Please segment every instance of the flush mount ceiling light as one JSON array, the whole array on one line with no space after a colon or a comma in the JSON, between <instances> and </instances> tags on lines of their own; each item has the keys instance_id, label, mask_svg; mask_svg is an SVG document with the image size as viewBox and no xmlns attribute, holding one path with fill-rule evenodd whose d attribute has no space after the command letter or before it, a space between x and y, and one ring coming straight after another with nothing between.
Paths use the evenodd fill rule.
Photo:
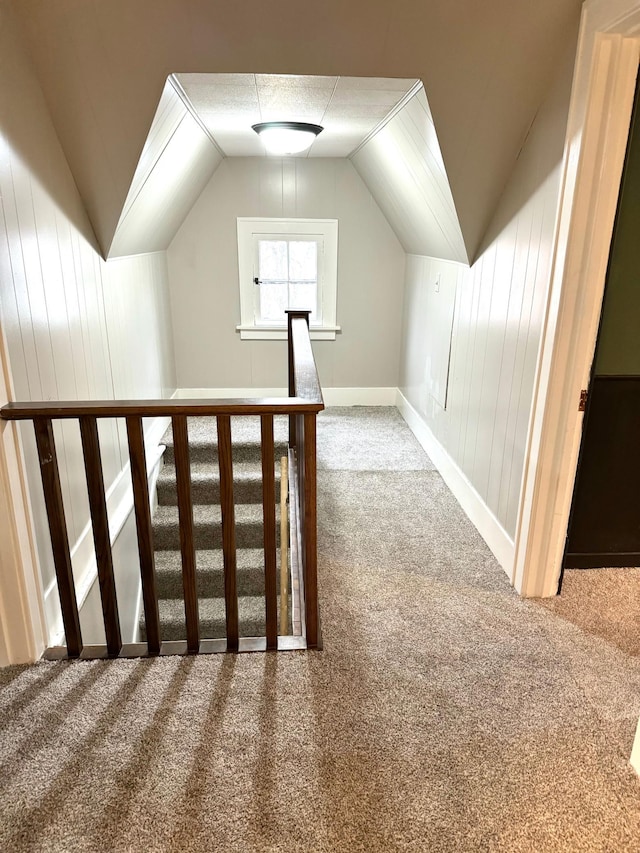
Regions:
<instances>
[{"instance_id":1,"label":"flush mount ceiling light","mask_svg":"<svg viewBox=\"0 0 640 853\"><path fill-rule=\"evenodd\" d=\"M283 121L271 121L253 125L252 129L259 135L265 147L267 153L277 155L286 155L299 153L309 148L319 133L323 130L322 126L303 122Z\"/></svg>"}]
</instances>

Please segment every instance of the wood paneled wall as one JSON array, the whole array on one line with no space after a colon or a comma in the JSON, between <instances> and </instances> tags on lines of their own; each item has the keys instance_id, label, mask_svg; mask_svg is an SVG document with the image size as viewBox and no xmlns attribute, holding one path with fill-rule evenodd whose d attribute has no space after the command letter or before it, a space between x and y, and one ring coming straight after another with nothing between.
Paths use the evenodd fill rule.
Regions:
<instances>
[{"instance_id":1,"label":"wood paneled wall","mask_svg":"<svg viewBox=\"0 0 640 853\"><path fill-rule=\"evenodd\" d=\"M559 172L567 120L572 63L567 62L537 116L483 244L478 260L471 267L413 255L407 261L400 389L511 539L515 533L537 359L551 271L551 258L559 192ZM425 383L427 307L439 275L456 294L446 410L428 393Z\"/></svg>"},{"instance_id":2,"label":"wood paneled wall","mask_svg":"<svg viewBox=\"0 0 640 853\"><path fill-rule=\"evenodd\" d=\"M167 396L175 390L175 382L165 254L147 255L104 263L48 114L40 88L9 15L0 29L0 324L11 368L14 400L36 400ZM78 427L68 424L55 427L71 547L76 546L78 562L84 562L81 544L87 536L89 516ZM24 429L25 452L44 590L50 593L54 577L32 431ZM112 422L103 424L100 433L107 491L121 475L127 456L122 431Z\"/></svg>"},{"instance_id":3,"label":"wood paneled wall","mask_svg":"<svg viewBox=\"0 0 640 853\"><path fill-rule=\"evenodd\" d=\"M425 90L422 86L390 121L386 124L352 156L352 162L376 200L407 252L467 263L469 259L465 245Z\"/></svg>"},{"instance_id":4,"label":"wood paneled wall","mask_svg":"<svg viewBox=\"0 0 640 853\"><path fill-rule=\"evenodd\" d=\"M14 4L20 17L67 156L103 247L110 244L167 72L245 72L421 78L426 84L465 239L473 255L510 172L523 136L552 77L570 27L576 28L582 0L540 0L528 2L461 0L407 0L392 4L385 0L345 3L278 3L268 7L263 0L245 0L241 3L181 2L174 0L102 0L19 0Z\"/></svg>"},{"instance_id":5,"label":"wood paneled wall","mask_svg":"<svg viewBox=\"0 0 640 853\"><path fill-rule=\"evenodd\" d=\"M337 317L342 329L335 341L315 341L314 350L323 387L397 387L405 252L353 165L346 159L262 158L228 158L220 165L168 249L178 386L182 388L284 388L286 384L286 346L284 341L241 341L235 326L240 322L236 220L238 216L333 218L339 219Z\"/></svg>"},{"instance_id":6,"label":"wood paneled wall","mask_svg":"<svg viewBox=\"0 0 640 853\"><path fill-rule=\"evenodd\" d=\"M165 250L189 211L223 158L220 151L188 109L170 78L166 84L143 150L108 254L110 258Z\"/></svg>"}]
</instances>

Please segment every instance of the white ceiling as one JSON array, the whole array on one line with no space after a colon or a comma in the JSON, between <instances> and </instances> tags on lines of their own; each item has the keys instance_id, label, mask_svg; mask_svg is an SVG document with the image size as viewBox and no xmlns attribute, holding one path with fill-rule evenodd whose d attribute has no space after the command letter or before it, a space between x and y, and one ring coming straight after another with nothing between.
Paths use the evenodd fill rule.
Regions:
<instances>
[{"instance_id":1,"label":"white ceiling","mask_svg":"<svg viewBox=\"0 0 640 853\"><path fill-rule=\"evenodd\" d=\"M421 79L424 83L468 256L474 257L520 151L526 134L566 52L574 50L582 0L538 0L534 3L509 0L325 0L319 3L302 3L297 0L241 0L135 0L0 0L0 8L10 7L18 19L59 138L103 252L112 242L166 78L177 70L192 73L251 73Z\"/></svg>"},{"instance_id":2,"label":"white ceiling","mask_svg":"<svg viewBox=\"0 0 640 853\"><path fill-rule=\"evenodd\" d=\"M419 81L415 79L404 79L327 76L248 74L179 74L173 75L200 119L226 156L264 156L264 148L251 125L266 121L304 121L321 125L324 129L309 150L297 156L324 157L348 157Z\"/></svg>"}]
</instances>

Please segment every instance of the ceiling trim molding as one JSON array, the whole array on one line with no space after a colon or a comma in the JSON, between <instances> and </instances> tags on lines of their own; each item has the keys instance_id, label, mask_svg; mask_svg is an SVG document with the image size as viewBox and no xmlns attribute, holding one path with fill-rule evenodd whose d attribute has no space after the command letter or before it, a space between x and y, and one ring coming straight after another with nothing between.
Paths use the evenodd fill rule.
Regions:
<instances>
[{"instance_id":1,"label":"ceiling trim molding","mask_svg":"<svg viewBox=\"0 0 640 853\"><path fill-rule=\"evenodd\" d=\"M187 94L180 83L175 74L170 74L168 78L176 93L184 104L186 108L210 141L211 141L222 158L226 159L226 154L222 149L202 120L199 116Z\"/></svg>"},{"instance_id":2,"label":"ceiling trim molding","mask_svg":"<svg viewBox=\"0 0 640 853\"><path fill-rule=\"evenodd\" d=\"M419 92L423 85L422 80L418 80L411 88L398 102L384 118L371 130L351 153L346 158L351 159L400 112L409 100L410 100Z\"/></svg>"}]
</instances>

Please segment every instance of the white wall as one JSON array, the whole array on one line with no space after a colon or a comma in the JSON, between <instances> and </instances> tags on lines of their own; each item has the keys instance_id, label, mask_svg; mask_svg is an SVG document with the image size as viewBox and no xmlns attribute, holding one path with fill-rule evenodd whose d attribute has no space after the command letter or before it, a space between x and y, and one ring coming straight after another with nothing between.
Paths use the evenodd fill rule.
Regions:
<instances>
[{"instance_id":1,"label":"white wall","mask_svg":"<svg viewBox=\"0 0 640 853\"><path fill-rule=\"evenodd\" d=\"M223 158L220 150L187 108L186 103L173 80L168 78L144 147L108 254L109 258L165 250L186 215Z\"/></svg>"},{"instance_id":2,"label":"white wall","mask_svg":"<svg viewBox=\"0 0 640 853\"><path fill-rule=\"evenodd\" d=\"M321 382L326 387L397 387L405 252L350 161L339 159L228 158L220 165L170 245L168 254L178 387L185 388L270 388L286 386L286 344L278 341L241 341L235 327L240 322L236 225L237 216L335 218L339 220L338 251L338 323L342 328L335 341L315 341L314 349Z\"/></svg>"},{"instance_id":3,"label":"white wall","mask_svg":"<svg viewBox=\"0 0 640 853\"><path fill-rule=\"evenodd\" d=\"M408 259L403 324L403 344L400 388L422 422L447 454L457 473L488 511L493 529L502 528L507 540L514 539L537 357L549 284L551 255L559 192L559 173L565 136L572 67L570 56L537 116L484 241L484 247L472 268L413 255ZM428 305L454 288L455 304L448 393L446 410L427 391L428 343L424 331L428 324ZM434 296L434 284L439 274L448 285Z\"/></svg>"},{"instance_id":4,"label":"white wall","mask_svg":"<svg viewBox=\"0 0 640 853\"><path fill-rule=\"evenodd\" d=\"M426 93L422 86L382 128L351 156L352 162L370 190L407 252L467 263L469 261Z\"/></svg>"},{"instance_id":5,"label":"white wall","mask_svg":"<svg viewBox=\"0 0 640 853\"><path fill-rule=\"evenodd\" d=\"M406 0L392 5L387 1L265 4L264 0L245 0L234 3L155 0L84 2L77 0L18 0L16 4L63 146L102 247L109 247L168 72L213 73L254 72L280 74L365 76L376 78L418 78L425 81L469 256L473 256L513 165L520 143L550 81L570 27L577 24L582 0L538 0L531 2L460 0Z\"/></svg>"},{"instance_id":6,"label":"white wall","mask_svg":"<svg viewBox=\"0 0 640 853\"><path fill-rule=\"evenodd\" d=\"M105 263L98 254L96 241L53 128L42 94L10 14L3 8L0 24L0 318L11 374L14 400L112 399L122 397L163 397L175 389L166 259L164 254L147 255ZM77 424L69 422L55 426L60 473L76 577L87 571L91 539L82 454ZM46 608L50 628L57 619L57 596L31 425L25 425L22 430ZM112 422L103 422L100 431L106 489L121 481L127 455L123 429Z\"/></svg>"}]
</instances>

